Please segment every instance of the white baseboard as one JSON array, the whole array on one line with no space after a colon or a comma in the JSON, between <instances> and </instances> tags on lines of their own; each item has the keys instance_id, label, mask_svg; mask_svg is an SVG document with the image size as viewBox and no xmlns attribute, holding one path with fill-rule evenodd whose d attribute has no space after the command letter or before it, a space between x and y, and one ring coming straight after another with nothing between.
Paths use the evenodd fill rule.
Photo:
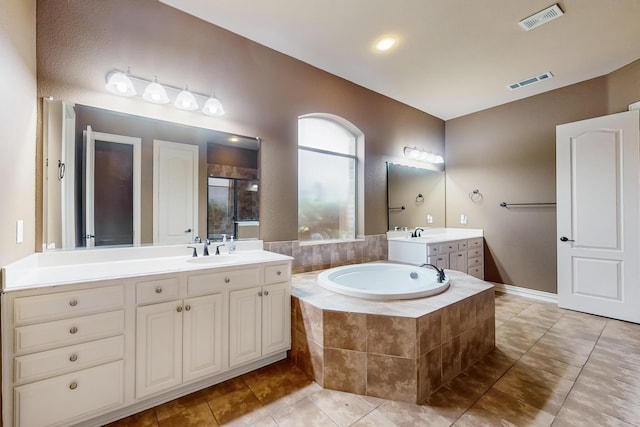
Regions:
<instances>
[{"instance_id":1,"label":"white baseboard","mask_svg":"<svg viewBox=\"0 0 640 427\"><path fill-rule=\"evenodd\" d=\"M495 287L497 292L516 295L540 300L557 304L558 300L557 294L526 288L506 284L491 282Z\"/></svg>"}]
</instances>

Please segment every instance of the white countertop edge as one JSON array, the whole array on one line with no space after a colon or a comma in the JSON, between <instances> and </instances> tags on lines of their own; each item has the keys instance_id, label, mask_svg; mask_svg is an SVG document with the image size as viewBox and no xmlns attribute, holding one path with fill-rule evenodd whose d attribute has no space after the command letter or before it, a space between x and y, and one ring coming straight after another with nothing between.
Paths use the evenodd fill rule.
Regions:
<instances>
[{"instance_id":1,"label":"white countertop edge","mask_svg":"<svg viewBox=\"0 0 640 427\"><path fill-rule=\"evenodd\" d=\"M75 264L63 263L65 264L39 266L36 261L39 255L46 254L34 254L2 268L3 275L2 292L8 292L50 286L56 286L86 282L92 282L152 275L216 269L216 268L233 267L279 261L290 261L292 257L258 249L237 251L232 257L225 257L223 261L215 259L215 255L210 255L211 264L206 262L207 258L202 257L194 258L202 261L195 263L189 261L194 259L190 255L168 256L152 258L149 257L99 262L86 262Z\"/></svg>"},{"instance_id":2,"label":"white countertop edge","mask_svg":"<svg viewBox=\"0 0 640 427\"><path fill-rule=\"evenodd\" d=\"M420 233L421 237L417 238L412 238L410 237L414 229L406 231L387 231L387 241L399 241L417 243L435 243L447 241L484 237L483 229L449 228L426 228Z\"/></svg>"}]
</instances>

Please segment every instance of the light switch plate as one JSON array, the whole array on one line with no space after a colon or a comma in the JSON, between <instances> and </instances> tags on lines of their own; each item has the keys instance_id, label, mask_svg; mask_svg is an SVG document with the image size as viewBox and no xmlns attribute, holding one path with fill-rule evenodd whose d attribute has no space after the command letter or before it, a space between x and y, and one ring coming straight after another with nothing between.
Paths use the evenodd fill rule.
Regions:
<instances>
[{"instance_id":1,"label":"light switch plate","mask_svg":"<svg viewBox=\"0 0 640 427\"><path fill-rule=\"evenodd\" d=\"M16 223L16 243L22 243L24 240L24 227L23 220L18 220Z\"/></svg>"},{"instance_id":2,"label":"light switch plate","mask_svg":"<svg viewBox=\"0 0 640 427\"><path fill-rule=\"evenodd\" d=\"M460 219L460 223L463 224L467 224L467 216L463 214L461 214Z\"/></svg>"}]
</instances>

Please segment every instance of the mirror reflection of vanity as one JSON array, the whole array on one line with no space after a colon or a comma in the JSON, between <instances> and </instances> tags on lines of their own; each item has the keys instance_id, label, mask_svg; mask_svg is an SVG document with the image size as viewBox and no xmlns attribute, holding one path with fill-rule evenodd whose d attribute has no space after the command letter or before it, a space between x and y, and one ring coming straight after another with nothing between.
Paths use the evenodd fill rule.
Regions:
<instances>
[{"instance_id":1,"label":"mirror reflection of vanity","mask_svg":"<svg viewBox=\"0 0 640 427\"><path fill-rule=\"evenodd\" d=\"M43 132L45 165L43 179L43 249L71 248L101 246L125 246L160 243L185 243L193 241L196 237L218 239L224 234L246 239L259 239L259 138L242 136L60 101L45 100L43 106Z\"/></svg>"},{"instance_id":2,"label":"mirror reflection of vanity","mask_svg":"<svg viewBox=\"0 0 640 427\"><path fill-rule=\"evenodd\" d=\"M407 227L411 229L418 227L445 227L445 172L441 171L387 162L387 185L388 229L393 230L397 227Z\"/></svg>"}]
</instances>

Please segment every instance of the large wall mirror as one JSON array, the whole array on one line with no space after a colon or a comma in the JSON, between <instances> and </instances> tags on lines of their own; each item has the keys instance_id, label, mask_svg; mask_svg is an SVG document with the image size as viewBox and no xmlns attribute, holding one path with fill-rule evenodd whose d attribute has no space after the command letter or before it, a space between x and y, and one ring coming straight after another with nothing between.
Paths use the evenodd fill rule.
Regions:
<instances>
[{"instance_id":1,"label":"large wall mirror","mask_svg":"<svg viewBox=\"0 0 640 427\"><path fill-rule=\"evenodd\" d=\"M387 162L388 225L388 230L393 230L397 227L406 227L410 228L421 227L445 227L445 172L403 165Z\"/></svg>"},{"instance_id":2,"label":"large wall mirror","mask_svg":"<svg viewBox=\"0 0 640 427\"><path fill-rule=\"evenodd\" d=\"M45 100L43 108L44 171L43 176L43 250L150 244L189 243L198 238L220 239L224 235L244 239L259 239L259 138L242 136L61 101Z\"/></svg>"}]
</instances>

